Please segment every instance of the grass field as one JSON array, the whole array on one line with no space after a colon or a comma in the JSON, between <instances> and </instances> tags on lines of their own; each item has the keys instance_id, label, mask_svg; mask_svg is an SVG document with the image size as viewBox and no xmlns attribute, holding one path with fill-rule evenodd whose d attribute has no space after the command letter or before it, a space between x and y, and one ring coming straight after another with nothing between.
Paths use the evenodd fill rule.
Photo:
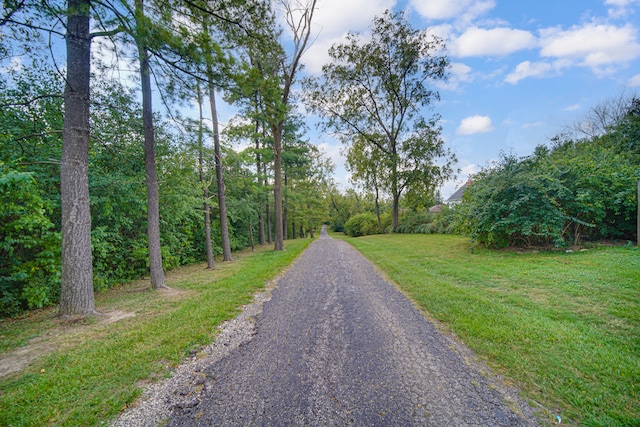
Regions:
<instances>
[{"instance_id":1,"label":"grass field","mask_svg":"<svg viewBox=\"0 0 640 427\"><path fill-rule=\"evenodd\" d=\"M521 253L509 251L490 251L476 247L472 254L468 240L457 236L431 235L385 235L350 238L334 234L353 245L378 266L411 298L459 337L493 368L516 383L528 399L546 407L552 420L559 414L563 423L577 423L588 426L640 426L640 250L634 247L597 248L571 253L559 252Z\"/></svg>"},{"instance_id":2,"label":"grass field","mask_svg":"<svg viewBox=\"0 0 640 427\"><path fill-rule=\"evenodd\" d=\"M176 291L170 293L144 290L149 284L139 282L101 293L96 296L98 311L126 314L113 324L97 318L66 322L57 319L55 309L42 310L22 319L0 321L0 358L12 350L34 342L47 342L56 349L47 353L21 373L11 375L0 380L0 426L83 426L100 425L135 400L141 392L141 384L163 378L193 350L211 342L216 334L216 326L237 314L241 305L250 302L253 295L291 263L309 243L310 239L286 241L286 251L276 253L270 248L263 248L255 253L234 254L236 260L232 263L218 263L215 271L203 269L203 265L184 267L167 274L167 284ZM32 351L44 351L40 344Z\"/></svg>"}]
</instances>

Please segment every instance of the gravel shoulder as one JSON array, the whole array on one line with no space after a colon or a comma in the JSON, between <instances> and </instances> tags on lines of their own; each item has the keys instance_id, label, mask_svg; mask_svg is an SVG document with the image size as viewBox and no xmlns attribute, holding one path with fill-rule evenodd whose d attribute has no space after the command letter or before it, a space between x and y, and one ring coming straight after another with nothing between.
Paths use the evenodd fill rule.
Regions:
<instances>
[{"instance_id":1,"label":"gravel shoulder","mask_svg":"<svg viewBox=\"0 0 640 427\"><path fill-rule=\"evenodd\" d=\"M407 298L381 276L368 261L347 243L331 239L323 232L321 238L312 243L291 268L239 316L223 325L216 341L177 369L172 377L147 389L137 406L125 411L113 426L274 425L362 426L366 425L537 426L538 422L530 407L518 397L517 391L506 386L474 357L473 353L454 339L442 333L415 308Z\"/></svg>"}]
</instances>

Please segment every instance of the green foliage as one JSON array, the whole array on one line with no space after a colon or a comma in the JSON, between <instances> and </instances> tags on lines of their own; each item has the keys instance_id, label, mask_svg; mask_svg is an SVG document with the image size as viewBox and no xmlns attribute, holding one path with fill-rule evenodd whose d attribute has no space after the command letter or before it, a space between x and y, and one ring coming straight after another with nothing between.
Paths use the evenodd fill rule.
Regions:
<instances>
[{"instance_id":1,"label":"green foliage","mask_svg":"<svg viewBox=\"0 0 640 427\"><path fill-rule=\"evenodd\" d=\"M404 213L396 230L397 233L420 234L452 234L456 232L456 210L443 204L441 212L433 213L425 210L417 212L410 212Z\"/></svg>"},{"instance_id":2,"label":"green foliage","mask_svg":"<svg viewBox=\"0 0 640 427\"><path fill-rule=\"evenodd\" d=\"M376 215L369 212L364 212L351 217L344 225L344 233L350 236L354 237L377 234L378 232L378 225Z\"/></svg>"},{"instance_id":3,"label":"green foliage","mask_svg":"<svg viewBox=\"0 0 640 427\"><path fill-rule=\"evenodd\" d=\"M578 141L556 138L553 148L539 146L533 155L523 158L503 155L498 163L476 175L460 206L462 229L482 243L494 247L543 245L559 247L580 243L584 240L617 239L635 240L637 209L637 183L640 177L640 117L631 110L628 115L604 135Z\"/></svg>"},{"instance_id":4,"label":"green foliage","mask_svg":"<svg viewBox=\"0 0 640 427\"><path fill-rule=\"evenodd\" d=\"M53 230L54 226L46 215L45 202L39 194L37 184L31 172L20 172L0 163L0 316L12 315L26 308L40 308L56 300L59 289L59 279L60 235Z\"/></svg>"},{"instance_id":5,"label":"green foliage","mask_svg":"<svg viewBox=\"0 0 640 427\"><path fill-rule=\"evenodd\" d=\"M346 36L346 42L332 46L329 51L332 62L324 66L321 81L308 81L307 101L310 107L324 117L324 127L336 132L347 147L347 159L354 180L363 184L368 192L384 191L393 197L393 226L398 226L400 197L406 192L430 193L453 173L452 164L455 158L445 146L440 134L439 115L425 118L425 109L439 99L439 93L429 85L446 78L449 61L443 54L443 41L428 32L413 29L403 13L386 12L381 16L375 17L371 26L371 37L351 33Z\"/></svg>"}]
</instances>

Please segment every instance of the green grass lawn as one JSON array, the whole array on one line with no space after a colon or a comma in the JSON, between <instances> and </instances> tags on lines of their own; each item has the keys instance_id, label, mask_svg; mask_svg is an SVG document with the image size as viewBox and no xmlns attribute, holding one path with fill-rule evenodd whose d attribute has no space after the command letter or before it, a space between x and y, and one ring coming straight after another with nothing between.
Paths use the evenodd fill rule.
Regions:
<instances>
[{"instance_id":1,"label":"green grass lawn","mask_svg":"<svg viewBox=\"0 0 640 427\"><path fill-rule=\"evenodd\" d=\"M263 248L255 253L234 254L237 260L232 263L218 263L215 271L204 269L202 265L190 266L171 272L167 278L168 285L179 292L167 293L142 289L144 285L128 285L96 295L97 309L106 312L136 312L134 316L106 325L96 318L69 323L56 318L54 309L40 311L22 319L0 321L1 353L28 343L29 338L45 337L55 331L59 334L58 350L44 356L24 371L0 380L0 426L83 426L98 425L114 416L122 409L133 402L141 393L141 382L163 378L193 350L212 342L216 334L216 326L237 314L242 304L250 302L253 295L291 263L309 243L309 239L286 241L286 251L275 252L270 248ZM73 334L67 333L75 328L80 332Z\"/></svg>"},{"instance_id":2,"label":"green grass lawn","mask_svg":"<svg viewBox=\"0 0 640 427\"><path fill-rule=\"evenodd\" d=\"M495 369L518 385L529 399L544 405L552 416L561 415L563 423L572 422L590 426L640 426L640 250L634 247L597 248L571 253L559 252L521 253L509 251L491 251L476 247L472 253L467 239L457 236L431 235L385 235L351 238L333 234L352 244L379 267L410 297L435 318L444 324Z\"/></svg>"}]
</instances>

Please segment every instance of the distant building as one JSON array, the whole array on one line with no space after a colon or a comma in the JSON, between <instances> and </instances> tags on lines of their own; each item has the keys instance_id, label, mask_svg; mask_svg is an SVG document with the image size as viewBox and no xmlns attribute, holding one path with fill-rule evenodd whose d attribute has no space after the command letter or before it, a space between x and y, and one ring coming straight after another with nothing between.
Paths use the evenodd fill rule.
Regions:
<instances>
[{"instance_id":1,"label":"distant building","mask_svg":"<svg viewBox=\"0 0 640 427\"><path fill-rule=\"evenodd\" d=\"M429 208L429 212L434 213L438 213L442 211L442 205L440 204L436 204L438 205L432 206L433 207Z\"/></svg>"},{"instance_id":2,"label":"distant building","mask_svg":"<svg viewBox=\"0 0 640 427\"><path fill-rule=\"evenodd\" d=\"M460 203L467 188L471 185L472 181L473 180L468 180L466 183L450 196L446 201L447 204L451 204L454 205Z\"/></svg>"}]
</instances>

